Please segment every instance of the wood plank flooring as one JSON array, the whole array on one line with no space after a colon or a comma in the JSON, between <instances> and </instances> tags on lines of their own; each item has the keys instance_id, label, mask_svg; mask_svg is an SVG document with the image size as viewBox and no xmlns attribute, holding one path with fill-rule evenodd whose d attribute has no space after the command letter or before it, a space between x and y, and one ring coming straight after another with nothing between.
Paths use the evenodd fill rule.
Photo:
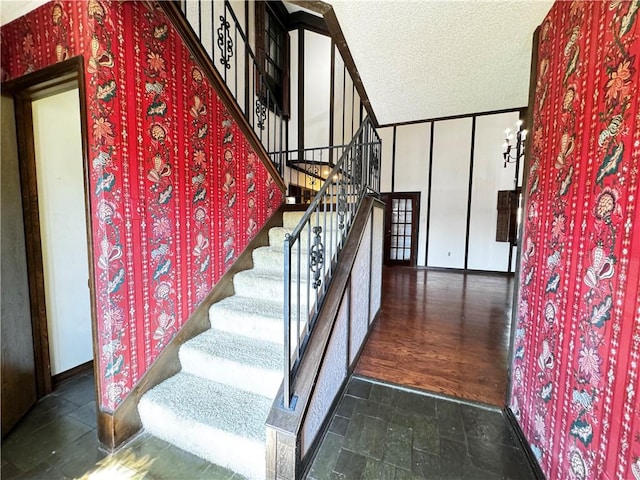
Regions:
<instances>
[{"instance_id":1,"label":"wood plank flooring","mask_svg":"<svg viewBox=\"0 0 640 480\"><path fill-rule=\"evenodd\" d=\"M383 274L383 291L382 308L354 372L360 375L388 382L497 406L504 406L507 380L507 368L513 282L512 277L471 273L432 271L421 269L385 267Z\"/></svg>"}]
</instances>

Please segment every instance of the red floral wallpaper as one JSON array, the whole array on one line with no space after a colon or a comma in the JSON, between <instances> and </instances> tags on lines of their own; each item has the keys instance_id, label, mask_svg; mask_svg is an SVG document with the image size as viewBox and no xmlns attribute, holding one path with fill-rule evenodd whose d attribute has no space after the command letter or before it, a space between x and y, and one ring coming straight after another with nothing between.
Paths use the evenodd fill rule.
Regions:
<instances>
[{"instance_id":1,"label":"red floral wallpaper","mask_svg":"<svg viewBox=\"0 0 640 480\"><path fill-rule=\"evenodd\" d=\"M3 80L12 79L76 55L84 55L89 129L91 207L100 359L100 405L107 411L114 410L283 199L280 192L161 10L151 10L142 2L87 1L52 2L1 28Z\"/></svg>"},{"instance_id":2,"label":"red floral wallpaper","mask_svg":"<svg viewBox=\"0 0 640 480\"><path fill-rule=\"evenodd\" d=\"M638 195L640 159L640 32L637 1L569 2L556 2L541 27L532 140L531 172L528 184L529 201L526 208L519 303L512 370L511 406L548 479L640 479L640 364L640 219Z\"/></svg>"}]
</instances>

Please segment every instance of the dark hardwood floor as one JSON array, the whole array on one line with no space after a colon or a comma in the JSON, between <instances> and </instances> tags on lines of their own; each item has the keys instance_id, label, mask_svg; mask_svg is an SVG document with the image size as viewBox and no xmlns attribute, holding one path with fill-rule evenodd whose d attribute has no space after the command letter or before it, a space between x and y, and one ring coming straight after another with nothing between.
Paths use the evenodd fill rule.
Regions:
<instances>
[{"instance_id":1,"label":"dark hardwood floor","mask_svg":"<svg viewBox=\"0 0 640 480\"><path fill-rule=\"evenodd\" d=\"M497 406L504 406L507 378L507 368L513 282L513 277L395 267L385 267L383 274L383 290L382 309L356 367L357 374L391 383Z\"/></svg>"}]
</instances>

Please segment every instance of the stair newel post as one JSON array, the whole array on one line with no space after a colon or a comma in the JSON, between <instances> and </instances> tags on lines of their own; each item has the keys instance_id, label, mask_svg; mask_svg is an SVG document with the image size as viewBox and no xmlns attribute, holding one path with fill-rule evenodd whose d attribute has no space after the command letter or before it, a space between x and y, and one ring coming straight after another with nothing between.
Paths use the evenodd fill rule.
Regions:
<instances>
[{"instance_id":1,"label":"stair newel post","mask_svg":"<svg viewBox=\"0 0 640 480\"><path fill-rule=\"evenodd\" d=\"M289 409L291 396L291 352L290 333L291 311L291 299L290 295L291 283L291 250L290 235L286 233L284 243L284 393L283 404L285 409Z\"/></svg>"}]
</instances>

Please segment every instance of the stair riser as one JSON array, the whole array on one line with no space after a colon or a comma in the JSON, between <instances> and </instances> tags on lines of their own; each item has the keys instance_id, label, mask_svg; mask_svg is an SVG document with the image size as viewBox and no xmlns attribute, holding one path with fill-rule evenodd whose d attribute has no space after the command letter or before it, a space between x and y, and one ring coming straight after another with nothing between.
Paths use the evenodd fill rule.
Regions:
<instances>
[{"instance_id":1,"label":"stair riser","mask_svg":"<svg viewBox=\"0 0 640 480\"><path fill-rule=\"evenodd\" d=\"M331 222L333 222L334 227L337 227L339 217L335 211L330 213L313 213L311 216L311 222L313 226L317 224L324 226L326 221L327 228L330 228ZM305 212L284 212L283 217L283 225L285 228L292 229L296 228L300 220Z\"/></svg>"},{"instance_id":2,"label":"stair riser","mask_svg":"<svg viewBox=\"0 0 640 480\"><path fill-rule=\"evenodd\" d=\"M284 260L282 251L275 251L270 249L262 251L258 250L253 252L253 257L254 269L265 272L269 272L275 276L280 276L284 279ZM303 280L307 277L308 273L307 273L309 258L308 254L304 252L300 260L302 271L305 272L302 276ZM297 278L298 267L297 266L297 258L294 256L291 268L291 274L293 279Z\"/></svg>"},{"instance_id":3,"label":"stair riser","mask_svg":"<svg viewBox=\"0 0 640 480\"><path fill-rule=\"evenodd\" d=\"M209 311L209 315L211 327L226 332L241 335L260 340L283 344L283 333L282 318L266 319L250 313L239 312L235 310L226 309L214 304Z\"/></svg>"},{"instance_id":4,"label":"stair riser","mask_svg":"<svg viewBox=\"0 0 640 480\"><path fill-rule=\"evenodd\" d=\"M275 397L282 381L282 371L268 370L232 361L211 355L204 352L188 348L183 345L178 352L183 371L219 383L231 386L271 398Z\"/></svg>"},{"instance_id":5,"label":"stair riser","mask_svg":"<svg viewBox=\"0 0 640 480\"><path fill-rule=\"evenodd\" d=\"M237 472L249 479L265 479L265 446L263 442L242 437L198 423L186 423L171 410L147 400L144 396L140 402L139 410L141 419L146 431L155 436L194 454L210 462ZM153 421L161 417L163 422Z\"/></svg>"},{"instance_id":6,"label":"stair riser","mask_svg":"<svg viewBox=\"0 0 640 480\"><path fill-rule=\"evenodd\" d=\"M284 263L283 252L281 251L265 247L254 250L252 255L254 268L267 271L278 272L282 272Z\"/></svg>"},{"instance_id":7,"label":"stair riser","mask_svg":"<svg viewBox=\"0 0 640 480\"><path fill-rule=\"evenodd\" d=\"M290 234L292 230L280 227L276 227L269 230L269 244L273 249L282 250L284 249L284 242L287 234ZM312 231L311 235L307 230L302 231L298 240L296 243L292 245L292 251L297 252L300 248L304 254L313 247L315 236ZM320 235L320 239L325 245L325 249L333 243L334 249L340 235L334 230L327 230L326 235L322 234Z\"/></svg>"},{"instance_id":8,"label":"stair riser","mask_svg":"<svg viewBox=\"0 0 640 480\"><path fill-rule=\"evenodd\" d=\"M236 275L233 279L235 294L241 296L272 301L278 299L284 300L284 280L273 277L267 278L262 278L255 280L249 275L240 276ZM304 307L308 304L307 299L307 292L312 303L315 301L315 290L312 288L307 289L307 281L309 277L307 272L304 272L300 286L300 291L301 303ZM292 299L297 298L298 292L297 287L293 281L290 294ZM296 270L292 271L292 279L296 280Z\"/></svg>"}]
</instances>

